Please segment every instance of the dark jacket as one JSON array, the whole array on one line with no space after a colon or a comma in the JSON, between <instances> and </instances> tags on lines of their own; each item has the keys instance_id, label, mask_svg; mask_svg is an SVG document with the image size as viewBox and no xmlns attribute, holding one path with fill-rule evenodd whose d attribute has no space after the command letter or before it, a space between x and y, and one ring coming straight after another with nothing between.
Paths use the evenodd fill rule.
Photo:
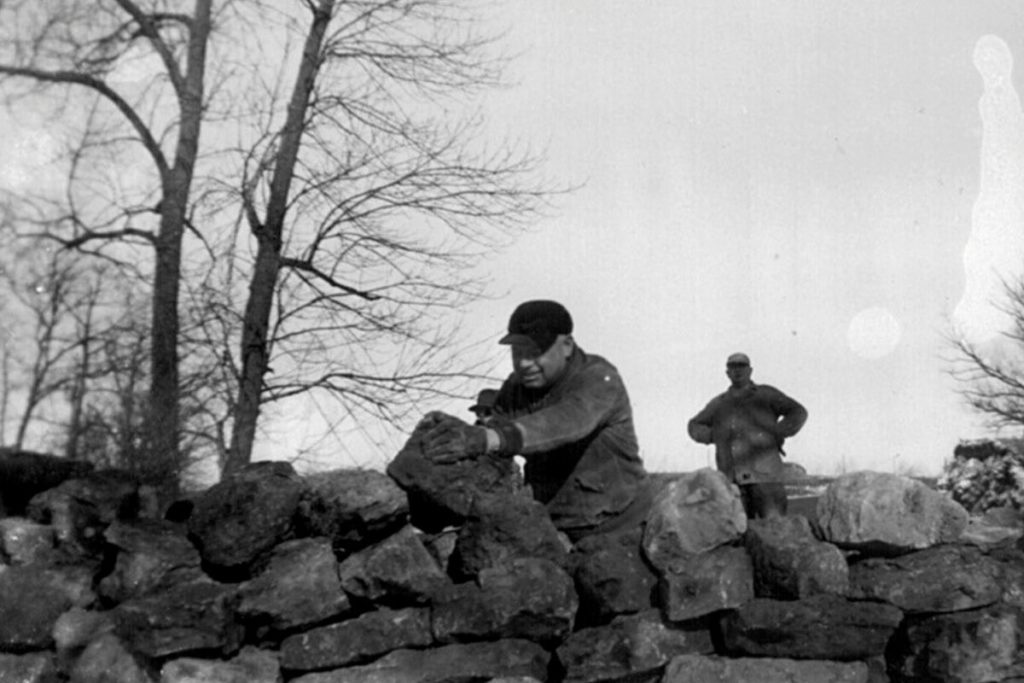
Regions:
<instances>
[{"instance_id":1,"label":"dark jacket","mask_svg":"<svg viewBox=\"0 0 1024 683\"><path fill-rule=\"evenodd\" d=\"M807 411L802 405L772 386L752 384L740 389L730 388L710 401L704 409L688 422L688 434L697 442L716 445L716 467L738 484L777 482L784 479L781 450L784 439L796 434L807 420Z\"/></svg>"},{"instance_id":2,"label":"dark jacket","mask_svg":"<svg viewBox=\"0 0 1024 683\"><path fill-rule=\"evenodd\" d=\"M502 385L494 407L498 421L511 422L519 437L517 452L526 458L524 478L531 487L534 498L546 505L554 523L559 529L581 529L595 526L621 513L636 497L646 479L646 473L640 457L628 394L616 368L599 356L587 354L576 347L563 376L550 387L536 391L522 386L514 372Z\"/></svg>"}]
</instances>

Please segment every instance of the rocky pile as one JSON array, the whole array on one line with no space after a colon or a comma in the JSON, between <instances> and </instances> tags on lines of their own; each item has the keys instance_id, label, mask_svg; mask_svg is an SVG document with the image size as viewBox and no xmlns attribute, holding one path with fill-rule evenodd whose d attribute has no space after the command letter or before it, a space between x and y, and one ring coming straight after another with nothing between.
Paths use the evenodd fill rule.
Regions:
<instances>
[{"instance_id":1,"label":"rocky pile","mask_svg":"<svg viewBox=\"0 0 1024 683\"><path fill-rule=\"evenodd\" d=\"M955 449L953 458L946 463L937 484L940 489L949 492L952 498L972 513L1000 512L1004 509L1019 513L1024 510L1024 442L1018 439L1010 440L981 439L961 442Z\"/></svg>"},{"instance_id":2,"label":"rocky pile","mask_svg":"<svg viewBox=\"0 0 1024 683\"><path fill-rule=\"evenodd\" d=\"M682 474L664 484L644 528L569 544L523 487L513 461L492 459L437 466L422 458L416 433L386 471L340 470L299 477L288 463L259 463L174 507L173 521L147 516L136 486L96 471L33 496L22 516L0 518L0 681L99 683L350 683L733 682L1024 681L1024 552L1019 530L981 527L951 498L911 479L869 472L840 476L821 498L815 520L799 516L747 523L736 490L712 469Z\"/></svg>"}]
</instances>

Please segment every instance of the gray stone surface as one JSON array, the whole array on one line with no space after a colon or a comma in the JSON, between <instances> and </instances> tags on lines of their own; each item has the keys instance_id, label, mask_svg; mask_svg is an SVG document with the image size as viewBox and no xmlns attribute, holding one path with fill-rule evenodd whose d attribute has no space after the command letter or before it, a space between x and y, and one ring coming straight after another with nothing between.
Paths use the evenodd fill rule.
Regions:
<instances>
[{"instance_id":1,"label":"gray stone surface","mask_svg":"<svg viewBox=\"0 0 1024 683\"><path fill-rule=\"evenodd\" d=\"M754 597L753 565L749 555L743 547L723 546L707 552L678 558L666 566L659 582L660 603L667 617L674 622L698 618L725 609L739 607Z\"/></svg>"},{"instance_id":2,"label":"gray stone surface","mask_svg":"<svg viewBox=\"0 0 1024 683\"><path fill-rule=\"evenodd\" d=\"M689 653L711 653L714 649L710 631L706 628L682 628L664 622L657 610L648 610L638 614L618 617L607 625L582 629L574 632L557 649L557 656L566 673L564 683L595 683L599 681L636 680L642 676L649 676L656 680L668 662L674 657Z\"/></svg>"},{"instance_id":3,"label":"gray stone surface","mask_svg":"<svg viewBox=\"0 0 1024 683\"><path fill-rule=\"evenodd\" d=\"M857 550L865 553L890 555L927 548L938 544L955 542L967 527L968 513L947 494L930 488L920 481L893 474L863 471L841 475L829 484L817 503L817 520L823 539L845 549Z\"/></svg>"},{"instance_id":4,"label":"gray stone surface","mask_svg":"<svg viewBox=\"0 0 1024 683\"><path fill-rule=\"evenodd\" d=\"M236 613L241 621L261 634L285 631L307 625L318 624L345 613L351 609L350 602L342 587L338 572L339 566L334 554L331 541L326 538L307 538L285 541L273 549L268 565L259 575L239 587Z\"/></svg>"},{"instance_id":5,"label":"gray stone surface","mask_svg":"<svg viewBox=\"0 0 1024 683\"><path fill-rule=\"evenodd\" d=\"M859 660L883 654L890 638L900 623L903 615L897 608L880 603L854 602L833 595L818 595L798 601L782 601L757 598L723 617L721 625L724 646L731 655L802 659Z\"/></svg>"},{"instance_id":6,"label":"gray stone surface","mask_svg":"<svg viewBox=\"0 0 1024 683\"><path fill-rule=\"evenodd\" d=\"M187 522L189 534L199 551L207 569L219 579L236 580L252 576L254 563L266 558L272 547L294 535L293 521L306 486L288 462L258 462L247 466L235 475L216 484L195 497L193 511Z\"/></svg>"},{"instance_id":7,"label":"gray stone surface","mask_svg":"<svg viewBox=\"0 0 1024 683\"><path fill-rule=\"evenodd\" d=\"M205 580L175 585L158 592L121 603L113 611L117 635L136 652L150 658L161 658L198 652L216 652L226 655L234 654L241 645L242 630L234 618L236 586Z\"/></svg>"},{"instance_id":8,"label":"gray stone surface","mask_svg":"<svg viewBox=\"0 0 1024 683\"><path fill-rule=\"evenodd\" d=\"M836 546L815 539L807 518L801 516L788 516L749 520L744 544L753 561L755 594L759 597L783 599L797 599L821 593L845 595L849 588L849 569L845 556Z\"/></svg>"},{"instance_id":9,"label":"gray stone surface","mask_svg":"<svg viewBox=\"0 0 1024 683\"><path fill-rule=\"evenodd\" d=\"M929 681L967 683L984 683L1024 678L1024 610L1014 606L1000 605L981 609L910 619L904 624L896 640L894 668L905 681Z\"/></svg>"},{"instance_id":10,"label":"gray stone surface","mask_svg":"<svg viewBox=\"0 0 1024 683\"><path fill-rule=\"evenodd\" d=\"M307 487L299 503L297 525L302 536L321 536L330 539L336 551L342 555L361 549L392 534L408 522L409 504L406 494L390 477L381 472L365 469L338 469L305 476Z\"/></svg>"},{"instance_id":11,"label":"gray stone surface","mask_svg":"<svg viewBox=\"0 0 1024 683\"><path fill-rule=\"evenodd\" d=\"M550 654L539 645L525 640L510 639L488 642L457 644L422 650L398 650L366 665L308 674L292 679L292 683L464 683L504 677L525 677L546 681Z\"/></svg>"},{"instance_id":12,"label":"gray stone surface","mask_svg":"<svg viewBox=\"0 0 1024 683\"><path fill-rule=\"evenodd\" d=\"M576 544L571 559L572 573L580 600L580 611L576 623L605 623L616 615L638 613L656 605L658 577L643 555L640 545L642 531L637 529L629 533L596 535L583 538Z\"/></svg>"},{"instance_id":13,"label":"gray stone surface","mask_svg":"<svg viewBox=\"0 0 1024 683\"><path fill-rule=\"evenodd\" d=\"M666 668L666 673L661 683L869 683L868 666L862 662L839 662L806 660L751 658L731 658L695 655L683 655L673 659Z\"/></svg>"},{"instance_id":14,"label":"gray stone surface","mask_svg":"<svg viewBox=\"0 0 1024 683\"><path fill-rule=\"evenodd\" d=\"M0 556L8 563L14 565L45 563L54 559L55 535L52 526L38 523L23 517L0 518Z\"/></svg>"},{"instance_id":15,"label":"gray stone surface","mask_svg":"<svg viewBox=\"0 0 1024 683\"><path fill-rule=\"evenodd\" d=\"M114 522L104 532L105 540L117 549L115 565L111 573L103 578L99 586L99 594L112 602L119 602L145 594L162 585L168 585L201 576L199 553L179 526L155 520L142 520L131 522Z\"/></svg>"},{"instance_id":16,"label":"gray stone surface","mask_svg":"<svg viewBox=\"0 0 1024 683\"><path fill-rule=\"evenodd\" d=\"M469 583L458 584L437 595L433 602L433 626L435 638L440 642L479 640L499 638L526 638L543 643L557 643L571 632L578 607L578 599L571 579L565 571L550 561L538 558L523 558L510 561L508 565L485 570L480 573L477 584Z\"/></svg>"},{"instance_id":17,"label":"gray stone surface","mask_svg":"<svg viewBox=\"0 0 1024 683\"><path fill-rule=\"evenodd\" d=\"M380 542L345 558L339 565L339 574L343 589L352 599L379 603L402 604L425 603L438 590L449 583L449 579L423 544L422 536L409 525Z\"/></svg>"},{"instance_id":18,"label":"gray stone surface","mask_svg":"<svg viewBox=\"0 0 1024 683\"><path fill-rule=\"evenodd\" d=\"M33 653L22 655L4 654L0 652L0 683L56 683L60 680L58 670L53 657L50 653Z\"/></svg>"},{"instance_id":19,"label":"gray stone surface","mask_svg":"<svg viewBox=\"0 0 1024 683\"><path fill-rule=\"evenodd\" d=\"M850 571L851 598L887 602L908 613L939 613L972 609L991 604L1001 599L1003 588L999 564L976 549L968 546L940 546L893 558L871 558L852 564Z\"/></svg>"},{"instance_id":20,"label":"gray stone surface","mask_svg":"<svg viewBox=\"0 0 1024 683\"><path fill-rule=\"evenodd\" d=\"M747 521L737 489L720 472L707 468L681 475L666 484L656 495L646 522L643 540L645 555L658 570L663 570L676 559L705 552L739 539L746 530Z\"/></svg>"},{"instance_id":21,"label":"gray stone surface","mask_svg":"<svg viewBox=\"0 0 1024 683\"><path fill-rule=\"evenodd\" d=\"M484 569L500 566L515 558L532 557L547 559L564 568L567 564L568 554L544 506L522 491L514 494L484 494L474 499L467 514L467 520L459 529L456 542L448 564L448 571L456 581L471 579Z\"/></svg>"},{"instance_id":22,"label":"gray stone surface","mask_svg":"<svg viewBox=\"0 0 1024 683\"><path fill-rule=\"evenodd\" d=\"M278 655L274 652L246 646L236 657L226 661L195 658L181 658L168 661L162 666L160 674L160 683L280 683L282 679Z\"/></svg>"},{"instance_id":23,"label":"gray stone surface","mask_svg":"<svg viewBox=\"0 0 1024 683\"><path fill-rule=\"evenodd\" d=\"M31 565L8 567L0 572L0 604L2 611L0 622L0 651L17 653L48 648L53 645L53 628L61 614L75 606L88 607L96 600L91 588L92 574L90 567L67 566L41 569Z\"/></svg>"},{"instance_id":24,"label":"gray stone surface","mask_svg":"<svg viewBox=\"0 0 1024 683\"><path fill-rule=\"evenodd\" d=\"M309 630L288 637L281 643L281 663L285 670L302 672L330 669L366 662L394 650L409 648L423 648L433 644L430 608L406 608L397 610L381 609L366 613L351 619Z\"/></svg>"}]
</instances>

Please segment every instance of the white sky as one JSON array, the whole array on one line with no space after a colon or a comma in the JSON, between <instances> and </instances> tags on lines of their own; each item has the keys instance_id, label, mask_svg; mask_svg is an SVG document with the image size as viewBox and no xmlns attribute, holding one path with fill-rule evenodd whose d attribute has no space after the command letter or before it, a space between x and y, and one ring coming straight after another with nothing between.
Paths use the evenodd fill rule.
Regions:
<instances>
[{"instance_id":1,"label":"white sky","mask_svg":"<svg viewBox=\"0 0 1024 683\"><path fill-rule=\"evenodd\" d=\"M524 51L512 65L517 84L495 100L495 123L548 147L550 174L586 185L559 203L559 213L484 267L493 276L496 298L468 311L470 323L499 336L514 305L531 297L560 299L575 316L577 342L617 364L631 394L643 454L650 470L690 470L712 463L710 449L688 440L686 421L727 385L723 364L728 353L741 350L752 356L755 380L777 386L805 404L811 416L803 432L788 442L789 458L820 474L863 468L937 474L959 439L983 434L946 375L944 332L965 287L964 256L979 190L982 123L978 106L985 85L971 58L977 41L988 33L1004 39L1017 60L1024 56L1024 17L1018 2L909 0L792 1L706 0L632 2L516 0L503 16L514 49ZM464 416L467 405L439 406Z\"/></svg>"}]
</instances>

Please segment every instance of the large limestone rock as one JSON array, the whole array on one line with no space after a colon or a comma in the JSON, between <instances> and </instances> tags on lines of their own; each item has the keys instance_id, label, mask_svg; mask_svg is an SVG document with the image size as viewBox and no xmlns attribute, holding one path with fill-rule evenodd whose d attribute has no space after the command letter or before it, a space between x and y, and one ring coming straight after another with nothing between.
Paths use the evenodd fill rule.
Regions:
<instances>
[{"instance_id":1,"label":"large limestone rock","mask_svg":"<svg viewBox=\"0 0 1024 683\"><path fill-rule=\"evenodd\" d=\"M70 664L75 661L92 642L101 636L114 633L115 624L110 611L99 611L89 610L79 607L74 607L60 615L54 624L53 633L57 658L61 668L68 669Z\"/></svg>"},{"instance_id":2,"label":"large limestone rock","mask_svg":"<svg viewBox=\"0 0 1024 683\"><path fill-rule=\"evenodd\" d=\"M422 536L409 525L395 534L372 546L347 557L339 564L339 574L343 589L352 600L379 604L404 605L426 603L434 593L449 583L449 579L423 544Z\"/></svg>"},{"instance_id":3,"label":"large limestone rock","mask_svg":"<svg viewBox=\"0 0 1024 683\"><path fill-rule=\"evenodd\" d=\"M936 613L966 610L989 605L1000 599L1002 594L1002 575L998 562L984 555L976 548L961 546L940 546L889 559L870 558L856 562L850 568L851 598L864 600L885 601L908 613Z\"/></svg>"},{"instance_id":4,"label":"large limestone rock","mask_svg":"<svg viewBox=\"0 0 1024 683\"><path fill-rule=\"evenodd\" d=\"M814 536L808 521L803 515L750 520L743 540L753 562L755 594L759 597L783 599L798 599L821 593L845 595L849 587L849 568L843 553L834 545L818 541Z\"/></svg>"},{"instance_id":5,"label":"large limestone rock","mask_svg":"<svg viewBox=\"0 0 1024 683\"><path fill-rule=\"evenodd\" d=\"M32 653L23 655L0 654L0 681L14 683L56 683L60 680L57 668L51 654L47 653Z\"/></svg>"},{"instance_id":6,"label":"large limestone rock","mask_svg":"<svg viewBox=\"0 0 1024 683\"><path fill-rule=\"evenodd\" d=\"M521 558L510 561L507 565L484 570L478 575L477 584L467 583L454 585L436 596L433 603L433 626L435 638L440 642L479 640L499 638L524 638L543 643L559 642L572 631L578 604L578 599L571 579L565 571L550 561L538 558Z\"/></svg>"},{"instance_id":7,"label":"large limestone rock","mask_svg":"<svg viewBox=\"0 0 1024 683\"><path fill-rule=\"evenodd\" d=\"M666 615L672 621L695 619L725 609L738 607L754 598L754 585L753 566L749 555L743 547L723 546L707 552L678 558L665 567L659 582L660 601Z\"/></svg>"},{"instance_id":8,"label":"large limestone rock","mask_svg":"<svg viewBox=\"0 0 1024 683\"><path fill-rule=\"evenodd\" d=\"M287 637L281 644L281 664L286 670L301 672L331 669L369 661L394 650L409 648L422 648L433 644L430 608L409 608L394 610L385 608L363 614L355 618L306 631Z\"/></svg>"},{"instance_id":9,"label":"large limestone rock","mask_svg":"<svg viewBox=\"0 0 1024 683\"><path fill-rule=\"evenodd\" d=\"M199 652L216 652L232 656L241 646L242 630L234 618L235 586L205 580L178 584L167 589L121 603L113 612L117 635L134 651L147 657L156 659Z\"/></svg>"},{"instance_id":10,"label":"large limestone rock","mask_svg":"<svg viewBox=\"0 0 1024 683\"><path fill-rule=\"evenodd\" d=\"M992 607L907 620L894 642L891 660L897 673L906 681L948 681L960 683L987 683L993 681L1016 681L1024 679L1024 610L1014 606L998 605Z\"/></svg>"},{"instance_id":11,"label":"large limestone rock","mask_svg":"<svg viewBox=\"0 0 1024 683\"><path fill-rule=\"evenodd\" d=\"M115 565L111 573L103 578L99 586L99 592L102 597L115 603L148 593L158 587L201 577L199 553L179 526L157 520L140 520L133 522L115 522L106 529L104 535L108 543L117 549Z\"/></svg>"},{"instance_id":12,"label":"large limestone rock","mask_svg":"<svg viewBox=\"0 0 1024 683\"><path fill-rule=\"evenodd\" d=\"M566 672L564 683L595 683L599 681L637 680L642 676L650 676L654 681L673 657L690 653L712 653L714 649L710 631L705 628L679 628L665 623L655 608L634 615L620 616L611 621L608 625L582 629L571 634L557 650L558 659Z\"/></svg>"},{"instance_id":13,"label":"large limestone rock","mask_svg":"<svg viewBox=\"0 0 1024 683\"><path fill-rule=\"evenodd\" d=\"M280 683L282 679L277 653L246 646L235 658L225 661L195 658L180 658L166 662L161 669L160 683Z\"/></svg>"},{"instance_id":14,"label":"large limestone rock","mask_svg":"<svg viewBox=\"0 0 1024 683\"><path fill-rule=\"evenodd\" d=\"M422 454L421 445L423 437L437 422L433 415L428 415L418 425L402 449L388 465L386 471L409 496L411 523L419 529L431 533L440 531L447 526L460 526L469 514L474 500L482 494L511 494L522 489L522 478L514 459L499 457L481 457L448 464L435 463Z\"/></svg>"},{"instance_id":15,"label":"large limestone rock","mask_svg":"<svg viewBox=\"0 0 1024 683\"><path fill-rule=\"evenodd\" d=\"M902 613L897 608L880 603L854 602L833 595L817 595L800 601L782 601L758 598L743 605L723 618L721 624L724 645L731 655L804 659L855 660L866 659L884 653L887 643L902 619Z\"/></svg>"},{"instance_id":16,"label":"large limestone rock","mask_svg":"<svg viewBox=\"0 0 1024 683\"><path fill-rule=\"evenodd\" d=\"M697 471L681 475L668 483L656 495L646 521L643 540L643 546L646 556L657 569L662 570L681 556L699 554L739 539L747 527L747 519L737 490L721 473L708 467Z\"/></svg>"},{"instance_id":17,"label":"large limestone rock","mask_svg":"<svg viewBox=\"0 0 1024 683\"><path fill-rule=\"evenodd\" d=\"M638 613L657 605L656 588L658 584L658 576L644 558L640 545L642 536L642 529L635 529L627 533L594 535L583 538L575 546L570 563L580 601L580 611L577 617L577 625L605 623L617 615Z\"/></svg>"},{"instance_id":18,"label":"large limestone rock","mask_svg":"<svg viewBox=\"0 0 1024 683\"><path fill-rule=\"evenodd\" d=\"M34 522L26 518L16 517L0 518L0 558L5 559L9 564L18 565L52 562L55 558L55 535L52 526Z\"/></svg>"},{"instance_id":19,"label":"large limestone rock","mask_svg":"<svg viewBox=\"0 0 1024 683\"><path fill-rule=\"evenodd\" d=\"M682 655L673 659L668 665L661 683L751 683L755 681L759 683L869 683L869 668L864 662L840 662L807 660L752 658L731 658L697 655Z\"/></svg>"},{"instance_id":20,"label":"large limestone rock","mask_svg":"<svg viewBox=\"0 0 1024 683\"><path fill-rule=\"evenodd\" d=\"M155 678L143 663L138 660L127 646L115 634L104 634L92 641L73 665L70 672L70 682L78 683L154 683Z\"/></svg>"},{"instance_id":21,"label":"large limestone rock","mask_svg":"<svg viewBox=\"0 0 1024 683\"><path fill-rule=\"evenodd\" d=\"M31 565L9 567L0 572L0 651L17 653L50 648L53 644L53 628L61 614L73 607L90 607L95 601L95 594L92 589L93 575L89 567L69 566L41 568Z\"/></svg>"},{"instance_id":22,"label":"large limestone rock","mask_svg":"<svg viewBox=\"0 0 1024 683\"><path fill-rule=\"evenodd\" d=\"M351 553L389 536L408 522L409 504L406 494L385 473L363 469L339 469L305 476L307 487L299 503L297 523L300 535L328 537L332 542L335 550L339 555Z\"/></svg>"},{"instance_id":23,"label":"large limestone rock","mask_svg":"<svg viewBox=\"0 0 1024 683\"><path fill-rule=\"evenodd\" d=\"M103 535L104 530L116 520L137 520L142 504L139 482L126 473L116 470L104 470L89 473L80 478L66 480L56 487L38 494L29 502L27 513L32 520L53 526L57 547L69 554L88 555L100 555L105 549Z\"/></svg>"},{"instance_id":24,"label":"large limestone rock","mask_svg":"<svg viewBox=\"0 0 1024 683\"><path fill-rule=\"evenodd\" d=\"M481 570L503 565L513 558L534 557L547 559L562 567L567 565L568 553L543 504L521 492L517 494L483 494L474 499L470 507L465 524L459 529L456 542L448 562L448 571L456 581L473 579Z\"/></svg>"},{"instance_id":25,"label":"large limestone rock","mask_svg":"<svg viewBox=\"0 0 1024 683\"><path fill-rule=\"evenodd\" d=\"M892 474L863 471L843 475L832 481L819 499L817 506L817 520L824 539L842 548L856 550L870 554L896 554L956 541L968 525L967 511L946 494L932 489L923 483L910 478Z\"/></svg>"},{"instance_id":26,"label":"large limestone rock","mask_svg":"<svg viewBox=\"0 0 1024 683\"><path fill-rule=\"evenodd\" d=\"M234 476L223 480L195 497L192 513L187 522L189 535L198 548L208 571L217 578L225 580L238 580L252 576L254 564L265 558L274 546L294 534L293 519L306 486L290 464L285 462L258 462L247 466Z\"/></svg>"},{"instance_id":27,"label":"large limestone rock","mask_svg":"<svg viewBox=\"0 0 1024 683\"><path fill-rule=\"evenodd\" d=\"M307 538L286 541L274 548L267 567L256 577L239 587L236 613L240 620L259 634L286 631L300 627L324 622L350 610L350 603L342 587L338 572L338 563L333 552L331 541L325 538Z\"/></svg>"},{"instance_id":28,"label":"large limestone rock","mask_svg":"<svg viewBox=\"0 0 1024 683\"><path fill-rule=\"evenodd\" d=\"M28 505L33 496L58 486L66 480L84 476L93 470L93 465L87 462L77 461L50 455L0 448L0 516L22 516L26 514Z\"/></svg>"},{"instance_id":29,"label":"large limestone rock","mask_svg":"<svg viewBox=\"0 0 1024 683\"><path fill-rule=\"evenodd\" d=\"M369 664L304 675L294 679L290 683L461 683L469 681L488 681L495 678L530 678L540 681L546 681L550 654L536 643L519 639L508 639L492 642L457 644L422 650L397 650Z\"/></svg>"}]
</instances>

